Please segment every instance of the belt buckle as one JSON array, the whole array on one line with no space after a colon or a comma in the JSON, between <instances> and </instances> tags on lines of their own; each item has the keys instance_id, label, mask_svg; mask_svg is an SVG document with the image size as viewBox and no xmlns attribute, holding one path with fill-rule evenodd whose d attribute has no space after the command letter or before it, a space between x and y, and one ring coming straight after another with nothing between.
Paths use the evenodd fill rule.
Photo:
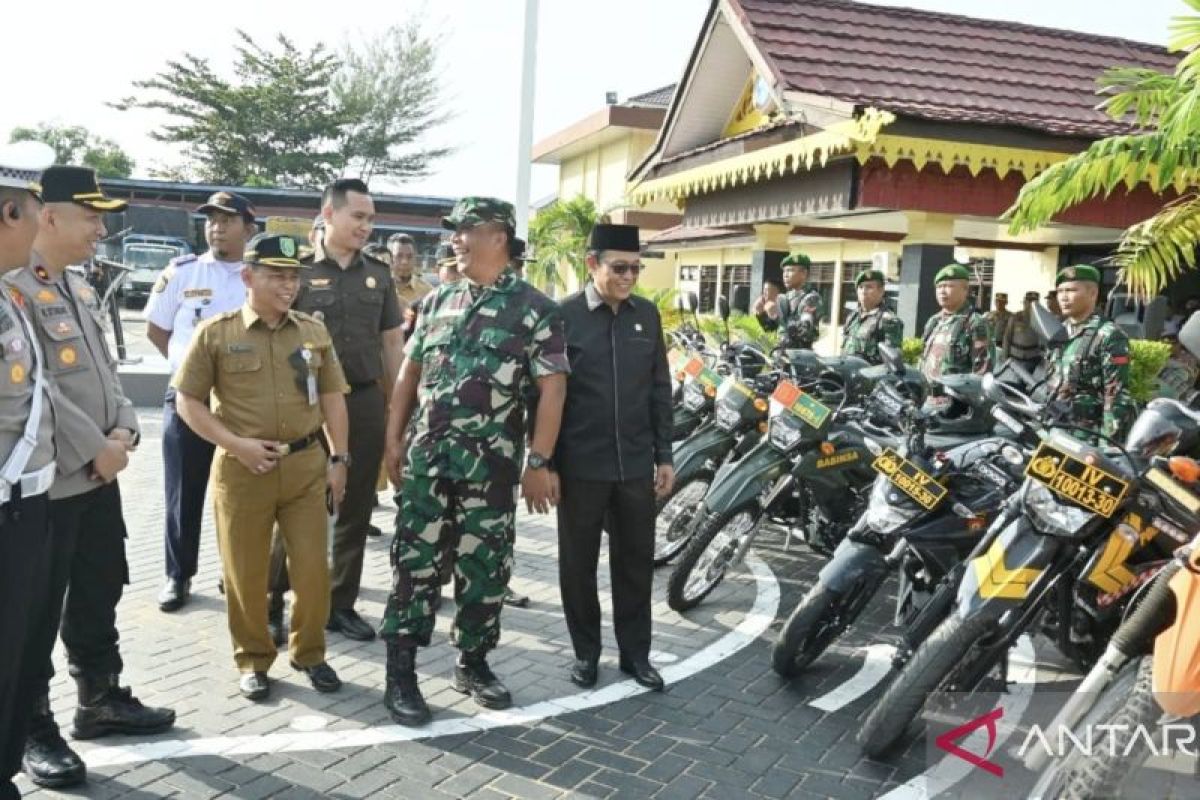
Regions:
<instances>
[{"instance_id":1,"label":"belt buckle","mask_svg":"<svg viewBox=\"0 0 1200 800\"><path fill-rule=\"evenodd\" d=\"M291 450L291 446L287 443L282 443L284 444L280 444L277 450L280 456L286 456L290 454Z\"/></svg>"}]
</instances>

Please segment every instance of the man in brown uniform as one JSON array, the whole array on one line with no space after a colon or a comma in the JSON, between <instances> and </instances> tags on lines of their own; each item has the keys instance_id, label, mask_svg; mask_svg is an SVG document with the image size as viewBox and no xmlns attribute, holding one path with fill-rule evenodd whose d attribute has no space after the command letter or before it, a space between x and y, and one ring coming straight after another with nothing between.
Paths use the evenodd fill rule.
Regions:
<instances>
[{"instance_id":1,"label":"man in brown uniform","mask_svg":"<svg viewBox=\"0 0 1200 800\"><path fill-rule=\"evenodd\" d=\"M414 307L428 294L435 288L413 272L417 256L415 241L408 234L398 233L388 238L388 249L390 254L391 270L397 296L403 304Z\"/></svg>"},{"instance_id":2,"label":"man in brown uniform","mask_svg":"<svg viewBox=\"0 0 1200 800\"><path fill-rule=\"evenodd\" d=\"M334 528L331 607L327 628L358 640L371 640L376 632L353 609L359 593L365 545L372 510L376 504L376 482L382 462L386 421L386 391L390 393L403 359L403 321L388 265L362 253L374 224L374 205L365 183L356 179L342 179L327 187L322 198L323 236L316 243L294 308L321 320L329 331L350 388L346 403L349 420L349 452L351 456L345 506Z\"/></svg>"},{"instance_id":3,"label":"man in brown uniform","mask_svg":"<svg viewBox=\"0 0 1200 800\"><path fill-rule=\"evenodd\" d=\"M217 446L213 477L217 535L226 583L227 610L243 696L256 701L269 695L267 672L277 653L267 628L268 565L273 526L278 524L295 586L289 647L292 667L306 673L315 689L327 693L341 688L338 677L325 661L324 625L328 617L327 514L334 513L345 495L347 450L346 382L326 328L310 316L290 310L300 283L297 242L289 236L258 236L249 243L243 276L249 293L242 309L213 317L197 329L185 360L173 378L179 413L194 431ZM322 423L332 450L329 460L319 442ZM211 412L205 403L211 391L216 404Z\"/></svg>"},{"instance_id":4,"label":"man in brown uniform","mask_svg":"<svg viewBox=\"0 0 1200 800\"><path fill-rule=\"evenodd\" d=\"M60 628L70 671L77 685L78 701L72 734L79 740L115 733L148 734L170 729L176 716L172 710L144 707L118 680L123 668L115 613L128 576L125 548L126 529L117 474L124 469L140 435L134 407L123 393L116 363L105 341L98 298L82 274L69 271L67 266L85 261L105 231L102 214L123 209L127 203L104 197L90 168L54 165L43 173L44 202L31 266L5 275L5 288L20 298L37 333L46 364L58 390L55 419L58 473L51 490L51 563L48 601L34 618L34 645L25 653L24 668L35 677L34 712L22 765L34 784L64 788L84 781L85 764L63 739L49 707L49 688L54 672L51 656Z\"/></svg>"}]
</instances>

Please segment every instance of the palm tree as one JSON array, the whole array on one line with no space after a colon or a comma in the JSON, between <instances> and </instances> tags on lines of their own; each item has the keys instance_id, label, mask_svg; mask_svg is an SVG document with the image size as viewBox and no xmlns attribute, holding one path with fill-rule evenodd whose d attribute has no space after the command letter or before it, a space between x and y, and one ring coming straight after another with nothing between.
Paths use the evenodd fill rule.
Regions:
<instances>
[{"instance_id":1,"label":"palm tree","mask_svg":"<svg viewBox=\"0 0 1200 800\"><path fill-rule=\"evenodd\" d=\"M560 269L565 266L572 270L580 286L587 281L586 252L588 239L597 219L597 211L594 202L580 194L569 201L557 200L539 212L530 222L528 238L534 259L526 265L526 273L530 282L543 288L566 288Z\"/></svg>"},{"instance_id":2,"label":"palm tree","mask_svg":"<svg viewBox=\"0 0 1200 800\"><path fill-rule=\"evenodd\" d=\"M1039 227L1063 211L1083 201L1108 194L1122 185L1132 188L1144 179L1156 193L1172 187L1182 195L1162 208L1157 214L1130 227L1124 234L1112 262L1122 270L1122 278L1132 293L1145 297L1157 294L1181 272L1195 267L1197 247L1200 243L1200 195L1190 188L1200 185L1200 48L1200 16L1193 14L1172 19L1169 49L1185 52L1172 75L1144 68L1114 68L1099 78L1100 91L1109 96L1100 106L1114 119L1131 121L1135 132L1095 141L1088 149L1046 169L1023 187L1014 205L1006 212L1013 234ZM1200 0L1184 0L1193 11L1200 12Z\"/></svg>"}]
</instances>

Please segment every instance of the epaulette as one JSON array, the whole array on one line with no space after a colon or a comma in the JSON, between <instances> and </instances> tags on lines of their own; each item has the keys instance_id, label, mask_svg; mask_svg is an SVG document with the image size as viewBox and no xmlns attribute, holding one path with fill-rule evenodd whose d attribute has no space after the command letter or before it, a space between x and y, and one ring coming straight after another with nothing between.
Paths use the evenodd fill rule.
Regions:
<instances>
[{"instance_id":1,"label":"epaulette","mask_svg":"<svg viewBox=\"0 0 1200 800\"><path fill-rule=\"evenodd\" d=\"M380 258L363 250L361 254L364 260L367 260L384 267L390 270L390 264L384 261Z\"/></svg>"},{"instance_id":2,"label":"epaulette","mask_svg":"<svg viewBox=\"0 0 1200 800\"><path fill-rule=\"evenodd\" d=\"M323 326L323 322L319 320L315 317L308 313L294 309L290 309L290 312L293 316L293 318L299 321L310 322L310 323Z\"/></svg>"},{"instance_id":3,"label":"epaulette","mask_svg":"<svg viewBox=\"0 0 1200 800\"><path fill-rule=\"evenodd\" d=\"M182 266L183 265L197 260L198 256L193 253L188 253L171 259L168 263L167 268Z\"/></svg>"}]
</instances>

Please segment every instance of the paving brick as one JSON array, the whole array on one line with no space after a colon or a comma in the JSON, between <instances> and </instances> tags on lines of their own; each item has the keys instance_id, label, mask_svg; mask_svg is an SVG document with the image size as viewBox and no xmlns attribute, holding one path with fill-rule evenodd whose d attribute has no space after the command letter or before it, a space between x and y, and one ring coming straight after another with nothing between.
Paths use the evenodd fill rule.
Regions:
<instances>
[{"instance_id":1,"label":"paving brick","mask_svg":"<svg viewBox=\"0 0 1200 800\"><path fill-rule=\"evenodd\" d=\"M750 788L754 793L773 798L789 798L793 790L801 780L803 776L789 770L776 768L766 771L759 780L752 784Z\"/></svg>"},{"instance_id":2,"label":"paving brick","mask_svg":"<svg viewBox=\"0 0 1200 800\"><path fill-rule=\"evenodd\" d=\"M553 800L563 793L557 788L549 785L537 783L521 776L509 774L501 777L494 781L490 786L525 800Z\"/></svg>"},{"instance_id":3,"label":"paving brick","mask_svg":"<svg viewBox=\"0 0 1200 800\"><path fill-rule=\"evenodd\" d=\"M674 779L653 795L656 800L693 800L702 795L712 782L688 774L684 774Z\"/></svg>"},{"instance_id":4,"label":"paving brick","mask_svg":"<svg viewBox=\"0 0 1200 800\"><path fill-rule=\"evenodd\" d=\"M660 783L667 783L683 773L693 762L676 755L667 753L659 756L638 774L648 779Z\"/></svg>"},{"instance_id":5,"label":"paving brick","mask_svg":"<svg viewBox=\"0 0 1200 800\"><path fill-rule=\"evenodd\" d=\"M646 766L645 762L615 753L595 748L588 748L577 757L582 760L628 773L636 773Z\"/></svg>"},{"instance_id":6,"label":"paving brick","mask_svg":"<svg viewBox=\"0 0 1200 800\"><path fill-rule=\"evenodd\" d=\"M533 761L553 767L562 764L576 756L588 748L585 744L569 739L560 739L560 740L539 751L532 756Z\"/></svg>"},{"instance_id":7,"label":"paving brick","mask_svg":"<svg viewBox=\"0 0 1200 800\"><path fill-rule=\"evenodd\" d=\"M501 752L496 752L481 762L501 771L518 775L533 780L539 780L553 768L527 759Z\"/></svg>"},{"instance_id":8,"label":"paving brick","mask_svg":"<svg viewBox=\"0 0 1200 800\"><path fill-rule=\"evenodd\" d=\"M570 760L541 777L543 782L567 789L578 787L594 774L603 768L583 760Z\"/></svg>"},{"instance_id":9,"label":"paving brick","mask_svg":"<svg viewBox=\"0 0 1200 800\"><path fill-rule=\"evenodd\" d=\"M605 768L592 777L592 781L615 788L619 797L650 797L664 785L660 782L654 781L644 777L621 772L611 769Z\"/></svg>"},{"instance_id":10,"label":"paving brick","mask_svg":"<svg viewBox=\"0 0 1200 800\"><path fill-rule=\"evenodd\" d=\"M501 774L498 770L484 765L474 764L437 785L435 788L445 793L454 794L461 797L489 783Z\"/></svg>"}]
</instances>

